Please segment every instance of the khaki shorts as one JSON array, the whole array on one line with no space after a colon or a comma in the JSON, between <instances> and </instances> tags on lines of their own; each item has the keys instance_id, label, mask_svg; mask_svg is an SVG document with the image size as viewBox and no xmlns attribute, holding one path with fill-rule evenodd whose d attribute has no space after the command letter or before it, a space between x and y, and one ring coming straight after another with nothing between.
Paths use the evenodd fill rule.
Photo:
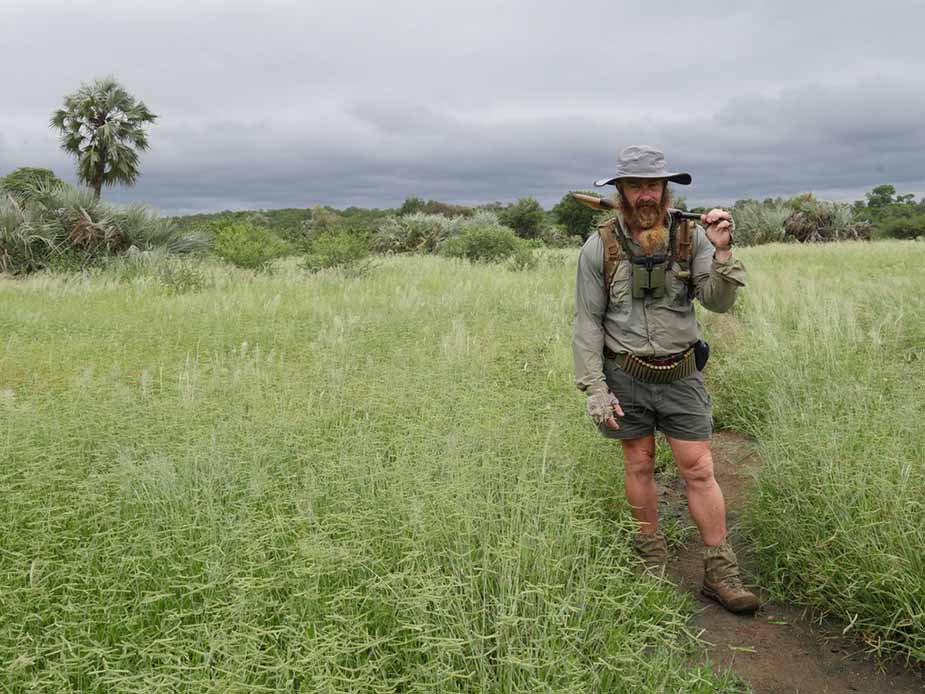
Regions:
<instances>
[{"instance_id":1,"label":"khaki shorts","mask_svg":"<svg viewBox=\"0 0 925 694\"><path fill-rule=\"evenodd\" d=\"M645 383L631 377L618 367L615 361L604 357L604 372L607 385L619 401L625 416L616 418L620 428L616 432L601 424L598 429L605 437L615 439L636 439L652 435L656 429L673 438L692 441L709 440L713 432L712 402L706 391L701 371L696 371L689 376L667 384L653 384Z\"/></svg>"}]
</instances>

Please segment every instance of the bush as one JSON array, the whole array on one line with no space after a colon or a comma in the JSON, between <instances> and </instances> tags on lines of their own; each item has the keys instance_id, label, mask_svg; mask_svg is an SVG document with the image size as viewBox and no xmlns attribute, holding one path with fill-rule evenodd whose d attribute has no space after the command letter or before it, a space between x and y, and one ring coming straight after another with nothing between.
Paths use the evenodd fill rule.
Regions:
<instances>
[{"instance_id":1,"label":"bush","mask_svg":"<svg viewBox=\"0 0 925 694\"><path fill-rule=\"evenodd\" d=\"M558 224L564 227L566 234L575 236L581 239L587 238L593 229L593 223L598 212L577 201L571 193L567 193L551 210ZM599 194L583 191L576 191L588 195L600 198Z\"/></svg>"},{"instance_id":2,"label":"bush","mask_svg":"<svg viewBox=\"0 0 925 694\"><path fill-rule=\"evenodd\" d=\"M329 268L339 268L355 274L361 274L370 268L369 257L370 253L367 239L343 230L321 233L312 240L302 264L303 268L311 272Z\"/></svg>"},{"instance_id":3,"label":"bush","mask_svg":"<svg viewBox=\"0 0 925 694\"><path fill-rule=\"evenodd\" d=\"M441 215L415 213L404 216L389 218L380 225L372 242L374 250L381 253L434 253L442 242L454 233L457 222Z\"/></svg>"},{"instance_id":4,"label":"bush","mask_svg":"<svg viewBox=\"0 0 925 694\"><path fill-rule=\"evenodd\" d=\"M912 239L925 237L925 214L918 214L910 213L901 215L888 216L875 224L875 234L877 238Z\"/></svg>"},{"instance_id":5,"label":"bush","mask_svg":"<svg viewBox=\"0 0 925 694\"><path fill-rule=\"evenodd\" d=\"M19 275L48 267L54 263L62 269L82 269L105 257L123 254L131 249L146 250L161 248L171 253L183 253L206 247L206 240L197 235L180 233L170 220L159 217L156 211L140 204L122 208L103 203L88 189L76 188L66 184L34 181L24 187L22 195L0 199L0 271Z\"/></svg>"},{"instance_id":6,"label":"bush","mask_svg":"<svg viewBox=\"0 0 925 694\"><path fill-rule=\"evenodd\" d=\"M533 251L528 244L518 237L509 229L502 226L481 226L469 228L461 233L447 240L441 247L441 254L450 257L464 258L473 262L497 262L510 258L519 252L524 253Z\"/></svg>"},{"instance_id":7,"label":"bush","mask_svg":"<svg viewBox=\"0 0 925 694\"><path fill-rule=\"evenodd\" d=\"M289 246L281 239L265 229L244 223L232 223L222 227L216 232L213 246L215 254L238 267L249 269L267 269L273 260L283 255L289 250Z\"/></svg>"},{"instance_id":8,"label":"bush","mask_svg":"<svg viewBox=\"0 0 925 694\"><path fill-rule=\"evenodd\" d=\"M526 244L520 244L509 258L507 262L508 269L515 271L528 271L536 269L538 262L537 255L535 249Z\"/></svg>"},{"instance_id":9,"label":"bush","mask_svg":"<svg viewBox=\"0 0 925 694\"><path fill-rule=\"evenodd\" d=\"M747 200L737 202L732 212L736 224L735 233L735 244L747 246L784 241L786 236L785 225L793 210L786 202L780 199L760 201L754 200Z\"/></svg>"},{"instance_id":10,"label":"bush","mask_svg":"<svg viewBox=\"0 0 925 694\"><path fill-rule=\"evenodd\" d=\"M39 187L52 187L66 184L55 176L51 170L42 168L22 167L15 170L0 180L0 193L12 195L21 203L28 201L32 193Z\"/></svg>"},{"instance_id":11,"label":"bush","mask_svg":"<svg viewBox=\"0 0 925 694\"><path fill-rule=\"evenodd\" d=\"M513 229L518 237L530 239L539 237L545 224L545 213L539 203L531 197L520 199L500 212L498 216L502 224Z\"/></svg>"},{"instance_id":12,"label":"bush","mask_svg":"<svg viewBox=\"0 0 925 694\"><path fill-rule=\"evenodd\" d=\"M788 204L794 211L787 220L785 226L787 235L801 242L817 242L847 240L870 239L870 223L855 221L851 205L816 199L810 192L792 199Z\"/></svg>"},{"instance_id":13,"label":"bush","mask_svg":"<svg viewBox=\"0 0 925 694\"><path fill-rule=\"evenodd\" d=\"M583 240L583 236L570 234L567 229L558 225L546 227L541 234L540 239L545 246L552 248L560 248L581 247ZM593 228L589 222L589 229ZM593 209L588 211L594 213Z\"/></svg>"}]
</instances>

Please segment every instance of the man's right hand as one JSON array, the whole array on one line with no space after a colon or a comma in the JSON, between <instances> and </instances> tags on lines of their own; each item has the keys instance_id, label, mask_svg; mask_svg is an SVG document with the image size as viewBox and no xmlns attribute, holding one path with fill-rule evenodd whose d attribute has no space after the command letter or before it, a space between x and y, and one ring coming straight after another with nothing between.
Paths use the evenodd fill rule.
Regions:
<instances>
[{"instance_id":1,"label":"man's right hand","mask_svg":"<svg viewBox=\"0 0 925 694\"><path fill-rule=\"evenodd\" d=\"M606 386L602 385L592 386L587 389L587 398L586 403L588 414L597 425L604 424L608 429L618 430L619 426L616 417L623 417L624 413L617 398L608 390Z\"/></svg>"}]
</instances>

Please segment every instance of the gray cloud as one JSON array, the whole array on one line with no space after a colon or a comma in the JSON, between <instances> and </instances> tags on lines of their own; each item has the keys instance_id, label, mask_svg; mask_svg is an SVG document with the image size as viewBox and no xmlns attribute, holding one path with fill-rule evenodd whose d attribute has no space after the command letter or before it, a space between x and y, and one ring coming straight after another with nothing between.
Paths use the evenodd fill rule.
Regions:
<instances>
[{"instance_id":1,"label":"gray cloud","mask_svg":"<svg viewBox=\"0 0 925 694\"><path fill-rule=\"evenodd\" d=\"M691 171L695 184L683 192L691 202L723 202L812 190L839 199L854 199L878 183L891 182L908 192L925 192L925 51L912 51L925 9L912 1L839 7L837 20L822 3L758 2L607 7L603 12L577 12L558 2L466 3L278 2L265 5L202 2L143 4L58 3L49 0L5 6L0 43L27 61L2 61L0 79L17 98L0 104L0 172L22 165L48 166L66 177L74 170L46 123L52 109L82 82L112 72L159 115L136 187L105 192L112 201L146 200L168 212L237 208L330 205L395 206L411 195L468 203L535 196L545 205L611 171L618 147L638 141L661 145L673 166ZM36 51L35 36L43 36L44 51Z\"/></svg>"}]
</instances>

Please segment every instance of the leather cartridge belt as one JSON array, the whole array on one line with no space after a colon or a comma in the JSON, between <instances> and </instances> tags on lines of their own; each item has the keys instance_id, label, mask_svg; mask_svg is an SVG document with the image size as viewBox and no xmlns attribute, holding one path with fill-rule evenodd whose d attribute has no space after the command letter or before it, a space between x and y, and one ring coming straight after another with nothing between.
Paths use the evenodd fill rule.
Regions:
<instances>
[{"instance_id":1,"label":"leather cartridge belt","mask_svg":"<svg viewBox=\"0 0 925 694\"><path fill-rule=\"evenodd\" d=\"M616 353L605 346L604 351L604 356L615 361L618 366L631 377L643 382L657 384L671 383L691 375L696 371L694 348L692 345L683 352L662 358L639 357L630 353Z\"/></svg>"}]
</instances>

